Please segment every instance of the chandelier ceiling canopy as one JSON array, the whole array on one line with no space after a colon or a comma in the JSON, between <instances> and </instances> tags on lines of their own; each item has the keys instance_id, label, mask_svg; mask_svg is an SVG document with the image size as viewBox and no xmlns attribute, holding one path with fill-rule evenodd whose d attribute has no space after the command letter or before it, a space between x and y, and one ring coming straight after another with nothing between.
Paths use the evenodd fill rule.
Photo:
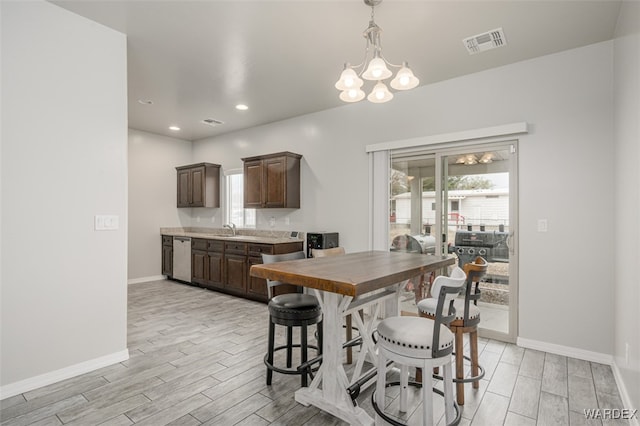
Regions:
<instances>
[{"instance_id":1,"label":"chandelier ceiling canopy","mask_svg":"<svg viewBox=\"0 0 640 426\"><path fill-rule=\"evenodd\" d=\"M392 99L394 95L389 90L383 80L390 78L393 74L389 68L400 68L390 83L391 87L396 90L408 90L414 88L419 84L419 79L413 74L406 61L399 65L392 64L383 56L380 37L382 30L374 21L374 7L380 4L382 0L364 0L365 5L371 6L371 17L368 28L363 32L363 36L366 40L365 56L362 63L354 66L347 62L341 75L335 86L341 92L339 98L346 102L357 102L365 98L365 93L362 89L365 80L377 82L367 97L370 102L377 103L383 103Z\"/></svg>"}]
</instances>

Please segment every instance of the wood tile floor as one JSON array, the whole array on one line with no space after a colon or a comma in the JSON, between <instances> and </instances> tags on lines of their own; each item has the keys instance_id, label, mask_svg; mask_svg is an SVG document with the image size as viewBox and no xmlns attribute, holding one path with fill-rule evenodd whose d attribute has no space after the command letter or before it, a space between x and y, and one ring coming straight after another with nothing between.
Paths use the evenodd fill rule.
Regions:
<instances>
[{"instance_id":1,"label":"wood tile floor","mask_svg":"<svg viewBox=\"0 0 640 426\"><path fill-rule=\"evenodd\" d=\"M265 305L169 281L158 281L129 286L128 344L130 360L6 399L1 402L0 420L3 426L34 425L181 425L341 425L345 423L313 407L305 407L293 401L293 393L299 386L299 377L274 374L273 386L266 387L263 359L266 348L267 310ZM600 420L586 420L582 410L590 408L623 408L610 367L523 348L497 341L480 339L481 363L487 371L478 391L467 390L461 425L603 425ZM421 410L417 409L420 397L417 392L412 398L408 418L409 424L418 424ZM370 399L372 387L358 397L358 404L373 415ZM388 409L392 412L398 393L391 387L387 394ZM434 407L441 407L441 401L435 400Z\"/></svg>"}]
</instances>

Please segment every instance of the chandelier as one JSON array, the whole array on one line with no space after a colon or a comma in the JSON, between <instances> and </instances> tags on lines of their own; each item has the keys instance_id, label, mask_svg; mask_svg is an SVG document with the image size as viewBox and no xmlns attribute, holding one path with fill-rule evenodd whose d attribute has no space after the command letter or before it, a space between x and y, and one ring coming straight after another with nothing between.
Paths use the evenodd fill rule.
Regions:
<instances>
[{"instance_id":1,"label":"chandelier","mask_svg":"<svg viewBox=\"0 0 640 426\"><path fill-rule=\"evenodd\" d=\"M399 69L394 78L390 83L391 87L396 90L408 90L416 87L419 83L419 79L415 77L407 62L397 65L390 63L382 54L380 35L382 30L374 21L374 7L380 4L383 0L364 0L365 5L371 6L371 19L368 27L363 33L363 37L367 40L364 59L361 64L353 66L346 62L343 71L334 87L341 91L339 98L346 102L357 102L365 98L365 92L361 89L364 83L362 79L377 82L367 98L371 103L383 103L392 99L393 95L383 81L392 76L392 72L387 66ZM371 51L372 57L369 62L368 60Z\"/></svg>"}]
</instances>

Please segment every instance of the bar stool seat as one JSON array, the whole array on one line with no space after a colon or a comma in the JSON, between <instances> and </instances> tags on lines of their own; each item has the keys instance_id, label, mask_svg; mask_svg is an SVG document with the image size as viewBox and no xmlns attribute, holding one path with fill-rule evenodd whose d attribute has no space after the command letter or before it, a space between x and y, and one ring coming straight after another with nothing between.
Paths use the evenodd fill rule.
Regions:
<instances>
[{"instance_id":1,"label":"bar stool seat","mask_svg":"<svg viewBox=\"0 0 640 426\"><path fill-rule=\"evenodd\" d=\"M283 320L281 321L291 320L295 321L309 319L316 319L318 315L322 315L319 303L315 296L307 294L295 293L290 294L284 294L273 297L269 302L268 307L271 316Z\"/></svg>"},{"instance_id":2,"label":"bar stool seat","mask_svg":"<svg viewBox=\"0 0 640 426\"><path fill-rule=\"evenodd\" d=\"M272 296L273 288L284 283L276 281L267 280L268 292L270 299L268 305L269 317L269 332L267 353L264 358L264 362L267 367L266 385L271 385L272 381L273 371L283 374L294 375L301 375L301 387L307 387L309 370L292 367L292 356L293 348L300 348L300 363L305 364L308 359L308 348L314 348L317 354L321 354L322 340L322 312L320 303L315 296L301 293L291 293ZM274 255L262 254L264 264L289 260L304 259L306 256L304 252L295 252L286 254ZM287 327L286 337L287 344L275 347L275 324ZM274 353L280 350L287 350L286 368L274 366ZM307 326L317 324L317 332L318 345L308 344L307 333ZM300 343L293 344L293 327L300 327Z\"/></svg>"},{"instance_id":3,"label":"bar stool seat","mask_svg":"<svg viewBox=\"0 0 640 426\"><path fill-rule=\"evenodd\" d=\"M446 425L456 425L460 421L461 413L453 397L453 383L451 367L452 354L455 337L446 325L453 320L455 313L453 301L462 290L466 277L462 270L456 266L449 277L439 276L434 280L433 289L439 295L435 318L413 317L406 316L385 318L378 326L376 332L378 336L376 346L378 353L377 378L376 390L372 395L372 404L376 413L376 424L383 420L394 425L403 425L400 422L390 417L384 412L386 387L400 385L400 412L407 412L407 389L409 385L420 387L420 383L416 382L409 383L408 367L422 368L425 372L442 365L444 372L444 392L434 388L431 377L422 377L422 409L423 425L430 426L434 424L432 395L434 391L444 397ZM386 383L387 360L400 365L400 382Z\"/></svg>"}]
</instances>

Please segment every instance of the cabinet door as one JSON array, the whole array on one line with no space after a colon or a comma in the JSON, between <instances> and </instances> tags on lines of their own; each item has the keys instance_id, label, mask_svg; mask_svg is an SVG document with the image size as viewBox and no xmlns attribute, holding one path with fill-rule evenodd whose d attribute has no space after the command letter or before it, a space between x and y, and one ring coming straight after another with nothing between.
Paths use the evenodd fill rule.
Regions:
<instances>
[{"instance_id":1,"label":"cabinet door","mask_svg":"<svg viewBox=\"0 0 640 426\"><path fill-rule=\"evenodd\" d=\"M263 203L262 192L263 168L261 160L257 160L253 161L247 161L244 165L244 208L261 208Z\"/></svg>"},{"instance_id":2,"label":"cabinet door","mask_svg":"<svg viewBox=\"0 0 640 426\"><path fill-rule=\"evenodd\" d=\"M250 269L252 265L257 264L263 264L261 257L248 257L247 280L248 286L247 293L255 298L260 300L267 301L268 299L267 284L265 279L250 276Z\"/></svg>"},{"instance_id":3,"label":"cabinet door","mask_svg":"<svg viewBox=\"0 0 640 426\"><path fill-rule=\"evenodd\" d=\"M191 183L191 207L200 207L204 206L205 202L205 183L206 175L205 166L192 168L190 177Z\"/></svg>"},{"instance_id":4,"label":"cabinet door","mask_svg":"<svg viewBox=\"0 0 640 426\"><path fill-rule=\"evenodd\" d=\"M203 251L192 250L192 282L200 284L205 284L208 280L208 268L207 253Z\"/></svg>"},{"instance_id":5,"label":"cabinet door","mask_svg":"<svg viewBox=\"0 0 640 426\"><path fill-rule=\"evenodd\" d=\"M246 293L246 267L247 265L246 256L234 255L225 255L225 281L224 286L226 290L228 290L239 293Z\"/></svg>"},{"instance_id":6,"label":"cabinet door","mask_svg":"<svg viewBox=\"0 0 640 426\"><path fill-rule=\"evenodd\" d=\"M286 165L286 158L284 157L268 158L264 160L264 178L263 182L264 200L263 206L268 208L270 207L285 207L285 187Z\"/></svg>"},{"instance_id":7,"label":"cabinet door","mask_svg":"<svg viewBox=\"0 0 640 426\"><path fill-rule=\"evenodd\" d=\"M162 275L173 276L173 263L172 265L173 257L173 247L168 245L162 245Z\"/></svg>"},{"instance_id":8,"label":"cabinet door","mask_svg":"<svg viewBox=\"0 0 640 426\"><path fill-rule=\"evenodd\" d=\"M210 252L208 254L208 280L211 285L215 287L223 287L223 257L222 253Z\"/></svg>"},{"instance_id":9,"label":"cabinet door","mask_svg":"<svg viewBox=\"0 0 640 426\"><path fill-rule=\"evenodd\" d=\"M191 204L191 184L190 171L186 169L184 170L179 170L177 173L177 207L189 207Z\"/></svg>"}]
</instances>

